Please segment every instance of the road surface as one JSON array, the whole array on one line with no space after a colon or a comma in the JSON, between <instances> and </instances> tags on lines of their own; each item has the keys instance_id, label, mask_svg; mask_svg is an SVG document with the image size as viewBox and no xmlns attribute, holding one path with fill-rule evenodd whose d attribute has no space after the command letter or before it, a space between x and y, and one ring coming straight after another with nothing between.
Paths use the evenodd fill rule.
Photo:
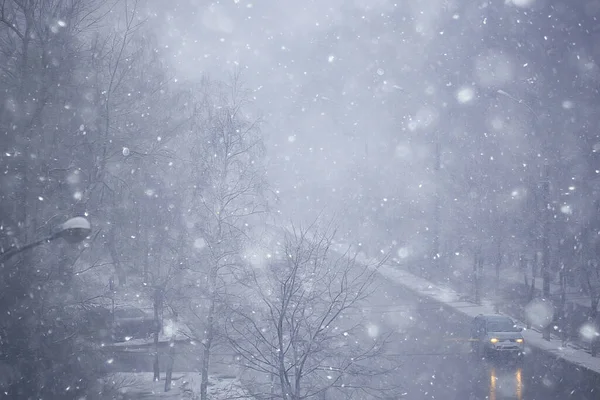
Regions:
<instances>
[{"instance_id":1,"label":"road surface","mask_svg":"<svg viewBox=\"0 0 600 400\"><path fill-rule=\"evenodd\" d=\"M504 362L489 362L477 359L471 353L468 341L469 327L435 304L428 303L390 281L380 278L376 282L376 293L364 310L364 315L376 329L370 328L371 334L375 331L381 333L390 330L394 330L394 339L388 351L403 363L398 376L405 388L406 399L415 400L435 399L446 400L496 400L507 399L530 400L565 400L569 399L588 400L600 398L600 388L594 392L587 382L568 382L560 380L564 371L553 370L543 364L538 356L530 353L521 365Z\"/></svg>"}]
</instances>

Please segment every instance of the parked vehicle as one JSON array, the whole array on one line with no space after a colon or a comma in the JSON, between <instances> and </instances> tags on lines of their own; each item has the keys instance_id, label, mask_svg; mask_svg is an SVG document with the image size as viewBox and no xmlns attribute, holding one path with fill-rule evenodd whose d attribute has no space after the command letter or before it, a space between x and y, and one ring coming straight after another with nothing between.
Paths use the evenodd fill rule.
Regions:
<instances>
[{"instance_id":1,"label":"parked vehicle","mask_svg":"<svg viewBox=\"0 0 600 400\"><path fill-rule=\"evenodd\" d=\"M115 309L114 321L113 340L116 342L121 342L136 339L142 339L150 337L155 331L161 329L160 322L157 325L152 314L148 313L141 309L129 307Z\"/></svg>"}]
</instances>

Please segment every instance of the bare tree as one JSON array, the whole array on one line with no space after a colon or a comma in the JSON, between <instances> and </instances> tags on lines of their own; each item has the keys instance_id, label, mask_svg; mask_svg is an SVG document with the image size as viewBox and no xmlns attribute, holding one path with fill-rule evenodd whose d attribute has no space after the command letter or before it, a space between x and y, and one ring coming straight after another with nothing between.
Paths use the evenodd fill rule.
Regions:
<instances>
[{"instance_id":1,"label":"bare tree","mask_svg":"<svg viewBox=\"0 0 600 400\"><path fill-rule=\"evenodd\" d=\"M598 240L599 227L598 218L594 217L587 225L583 227L579 245L579 253L578 272L579 280L583 292L589 296L590 305L588 319L597 332L599 323L598 318L598 306L600 303L600 263L598 259L598 252L600 249L600 240ZM597 353L598 339L595 334L592 340L591 350L594 357ZM599 201L596 206L600 205Z\"/></svg>"},{"instance_id":2,"label":"bare tree","mask_svg":"<svg viewBox=\"0 0 600 400\"><path fill-rule=\"evenodd\" d=\"M140 56L147 48L133 43L145 21L139 17L138 0L125 0L117 3L123 8L114 6L112 10L117 17L116 27L107 34L98 33L91 39L88 52L90 75L93 84L89 91L88 97L92 99L93 106L97 111L95 119L90 122L93 132L92 139L88 141L87 147L95 156L90 167L92 171L87 185L81 196L87 207L97 214L106 215L105 244L116 272L119 286L127 282L127 273L117 244L120 239L115 224L122 217L118 205L131 189L126 181L119 176L120 168L114 168L123 158L123 144L131 133L132 127L138 127L131 117L131 113L139 109L139 103L144 101L147 97L133 91L140 78L139 73L142 68L148 68ZM136 95L133 99L132 92Z\"/></svg>"},{"instance_id":3,"label":"bare tree","mask_svg":"<svg viewBox=\"0 0 600 400\"><path fill-rule=\"evenodd\" d=\"M224 293L231 279L229 274L237 268L249 227L258 221L258 216L267 212L266 195L266 175L264 167L264 148L258 120L248 115L250 107L248 94L243 88L239 73L234 73L228 86L205 79L200 86L193 101L190 146L190 163L192 178L194 182L189 209L189 219L194 222L190 232L194 248L200 253L196 267L189 267L196 276L193 291L206 300L200 312L195 301L190 310L196 321L197 341L202 343L202 358L201 399L206 400L212 347L215 343L219 321L219 310L225 299Z\"/></svg>"},{"instance_id":4,"label":"bare tree","mask_svg":"<svg viewBox=\"0 0 600 400\"><path fill-rule=\"evenodd\" d=\"M0 3L0 82L2 103L9 105L0 111L0 127L3 132L3 151L0 157L5 168L0 191L0 222L3 232L0 247L26 243L48 231L50 227L69 215L86 211L75 207L75 196L66 178L73 169L73 161L79 153L72 150L83 142L77 111L80 83L77 72L85 56L85 39L102 15L98 11L104 2L89 0L5 0ZM0 390L7 396L18 398L36 398L54 396L81 397L94 379L98 363L91 365L89 344L85 339L87 298L79 299L76 290L72 290L70 279L80 262L85 247L78 252L60 248L55 252L47 245L3 265L0 277L2 313L7 316L0 327L3 338L0 351L3 355L3 362L10 366L9 378L2 381Z\"/></svg>"},{"instance_id":5,"label":"bare tree","mask_svg":"<svg viewBox=\"0 0 600 400\"><path fill-rule=\"evenodd\" d=\"M249 374L244 378L251 395L258 399L275 398L293 400L331 397L392 398L398 388L387 379L394 370L394 364L384 357L389 334L383 334L374 338L368 337L362 320L355 319L363 301L371 295L373 281L379 264L367 265L358 263L352 255L335 253L331 248L336 231L329 226L321 229L315 223L307 228L292 228L284 233L280 245L273 248L268 264L263 266L248 265L244 277L240 282L244 289L238 294L237 302L232 303L226 325L226 331L230 344L240 357Z\"/></svg>"}]
</instances>

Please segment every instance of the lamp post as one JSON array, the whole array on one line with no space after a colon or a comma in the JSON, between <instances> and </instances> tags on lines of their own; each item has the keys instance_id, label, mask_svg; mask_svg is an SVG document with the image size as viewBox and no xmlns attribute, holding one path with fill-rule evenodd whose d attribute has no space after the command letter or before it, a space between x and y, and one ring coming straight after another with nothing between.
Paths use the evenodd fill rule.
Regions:
<instances>
[{"instance_id":1,"label":"lamp post","mask_svg":"<svg viewBox=\"0 0 600 400\"><path fill-rule=\"evenodd\" d=\"M91 229L91 224L85 217L75 217L70 219L58 226L54 233L47 237L19 247L13 247L0 253L0 263L3 263L18 254L38 246L55 240L61 238L71 244L79 243L89 236Z\"/></svg>"}]
</instances>

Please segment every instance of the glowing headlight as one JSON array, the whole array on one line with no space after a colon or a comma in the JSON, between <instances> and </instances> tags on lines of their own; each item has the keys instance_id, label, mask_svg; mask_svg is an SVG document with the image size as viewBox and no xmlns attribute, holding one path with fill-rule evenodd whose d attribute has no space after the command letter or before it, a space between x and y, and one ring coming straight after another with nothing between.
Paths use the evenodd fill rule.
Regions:
<instances>
[{"instance_id":1,"label":"glowing headlight","mask_svg":"<svg viewBox=\"0 0 600 400\"><path fill-rule=\"evenodd\" d=\"M515 342L519 343L523 343L524 340L521 338L519 338L515 340L517 341Z\"/></svg>"},{"instance_id":2,"label":"glowing headlight","mask_svg":"<svg viewBox=\"0 0 600 400\"><path fill-rule=\"evenodd\" d=\"M498 340L497 338L492 338L491 337L490 342L495 344L496 342L497 344Z\"/></svg>"}]
</instances>

